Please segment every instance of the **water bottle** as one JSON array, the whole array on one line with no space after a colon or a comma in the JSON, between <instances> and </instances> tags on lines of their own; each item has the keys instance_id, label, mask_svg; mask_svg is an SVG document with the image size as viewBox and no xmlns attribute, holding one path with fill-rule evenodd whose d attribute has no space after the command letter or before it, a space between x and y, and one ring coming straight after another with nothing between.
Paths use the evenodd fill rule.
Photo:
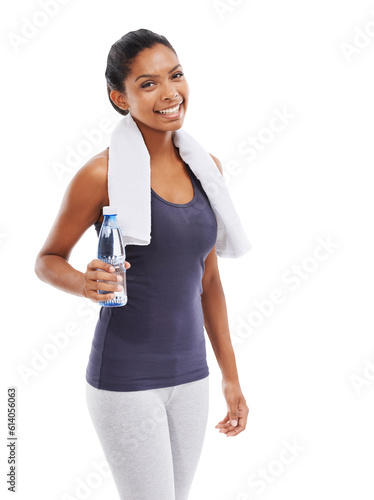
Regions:
<instances>
[{"instance_id":1,"label":"water bottle","mask_svg":"<svg viewBox=\"0 0 374 500\"><path fill-rule=\"evenodd\" d=\"M124 306L127 302L127 296L126 275L125 262L126 254L122 234L116 217L117 211L115 207L106 205L103 209L104 218L99 235L98 244L98 259L110 264L115 268L115 273L122 276L122 282L101 280L111 284L120 284L123 288L119 291L110 291L98 290L98 293L103 294L114 293L115 297L112 299L98 302L99 306L112 307Z\"/></svg>"}]
</instances>

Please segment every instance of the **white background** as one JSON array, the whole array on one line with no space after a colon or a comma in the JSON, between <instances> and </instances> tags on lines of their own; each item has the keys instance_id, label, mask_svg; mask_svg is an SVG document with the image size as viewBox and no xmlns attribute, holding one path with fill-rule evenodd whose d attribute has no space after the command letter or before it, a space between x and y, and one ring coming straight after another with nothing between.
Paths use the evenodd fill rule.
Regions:
<instances>
[{"instance_id":1,"label":"white background","mask_svg":"<svg viewBox=\"0 0 374 500\"><path fill-rule=\"evenodd\" d=\"M55 13L31 35L30 24L41 23L42 1L20 1L2 3L2 161L0 250L2 273L2 398L2 491L6 491L7 451L7 387L17 386L18 496L19 500L114 499L118 497L111 475L98 474L93 463L106 464L85 404L85 371L99 307L89 300L68 294L39 280L34 273L34 261L52 226L69 180L88 159L109 145L108 132L59 177L55 169L56 162L67 166L67 151L78 151L87 131L98 129L104 118L115 124L121 117L108 102L104 74L109 47L126 32L144 27L166 36L176 50L190 86L190 103L183 127L222 162L229 189L253 249L239 259L218 259L242 389L250 410L246 431L229 439L214 427L227 413L221 387L221 375L210 344L206 336L210 374L210 412L204 447L189 499L244 500L257 498L298 500L341 498L373 499L374 434L373 237L373 111L374 3L360 0L317 0L313 3L294 0L233 0L145 1L139 2L78 0L55 4ZM96 254L97 236L93 226L73 249L70 264L82 271ZM67 344L35 370L36 359L58 334L71 328ZM250 162L243 148L249 137L256 138L261 147ZM284 300L261 313L257 304L273 297L278 288ZM286 112L290 117L280 131L270 132L275 115ZM92 484L85 497L76 489L81 484ZM18 44L13 41L27 31L29 38ZM320 241L331 244L330 252L320 249ZM238 165L236 173L228 173L232 161ZM256 317L258 326L248 329ZM295 446L294 455L286 449Z\"/></svg>"}]
</instances>

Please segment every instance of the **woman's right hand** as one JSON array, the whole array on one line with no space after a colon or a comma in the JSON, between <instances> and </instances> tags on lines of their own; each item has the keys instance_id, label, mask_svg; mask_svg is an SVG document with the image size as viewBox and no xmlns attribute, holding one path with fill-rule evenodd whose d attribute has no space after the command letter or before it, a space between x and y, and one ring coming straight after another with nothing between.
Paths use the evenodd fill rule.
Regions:
<instances>
[{"instance_id":1,"label":"woman's right hand","mask_svg":"<svg viewBox=\"0 0 374 500\"><path fill-rule=\"evenodd\" d=\"M94 259L87 265L87 269L83 276L83 292L86 297L96 303L107 300L110 300L114 298L114 293L100 294L99 295L98 290L115 292L113 291L119 291L123 288L122 277L119 275L115 274L115 270L113 266L98 259ZM115 281L119 284L112 284L96 280ZM125 261L125 268L126 270L132 266L128 261ZM120 286L120 288L116 287Z\"/></svg>"}]
</instances>

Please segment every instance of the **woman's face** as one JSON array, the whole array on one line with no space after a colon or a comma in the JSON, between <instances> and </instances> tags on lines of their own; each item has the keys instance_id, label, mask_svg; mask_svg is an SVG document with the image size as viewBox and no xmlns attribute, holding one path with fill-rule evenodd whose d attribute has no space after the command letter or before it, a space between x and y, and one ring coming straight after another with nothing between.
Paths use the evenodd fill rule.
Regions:
<instances>
[{"instance_id":1,"label":"woman's face","mask_svg":"<svg viewBox=\"0 0 374 500\"><path fill-rule=\"evenodd\" d=\"M113 90L111 97L117 105L130 111L133 118L154 129L162 131L169 131L176 130L182 127L188 103L189 89L187 81L183 74L182 67L174 51L162 44L157 44L152 47L142 50L131 64L131 71L125 81L125 95ZM181 103L178 110L169 114L164 114L159 111L173 107Z\"/></svg>"}]
</instances>

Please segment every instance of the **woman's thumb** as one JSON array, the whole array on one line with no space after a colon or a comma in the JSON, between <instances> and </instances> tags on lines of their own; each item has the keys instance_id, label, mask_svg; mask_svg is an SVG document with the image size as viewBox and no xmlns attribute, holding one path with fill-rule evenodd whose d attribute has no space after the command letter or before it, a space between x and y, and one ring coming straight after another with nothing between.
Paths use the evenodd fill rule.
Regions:
<instances>
[{"instance_id":1,"label":"woman's thumb","mask_svg":"<svg viewBox=\"0 0 374 500\"><path fill-rule=\"evenodd\" d=\"M229 413L230 421L231 425L236 426L238 422L238 413L236 408L231 408L229 409Z\"/></svg>"}]
</instances>

